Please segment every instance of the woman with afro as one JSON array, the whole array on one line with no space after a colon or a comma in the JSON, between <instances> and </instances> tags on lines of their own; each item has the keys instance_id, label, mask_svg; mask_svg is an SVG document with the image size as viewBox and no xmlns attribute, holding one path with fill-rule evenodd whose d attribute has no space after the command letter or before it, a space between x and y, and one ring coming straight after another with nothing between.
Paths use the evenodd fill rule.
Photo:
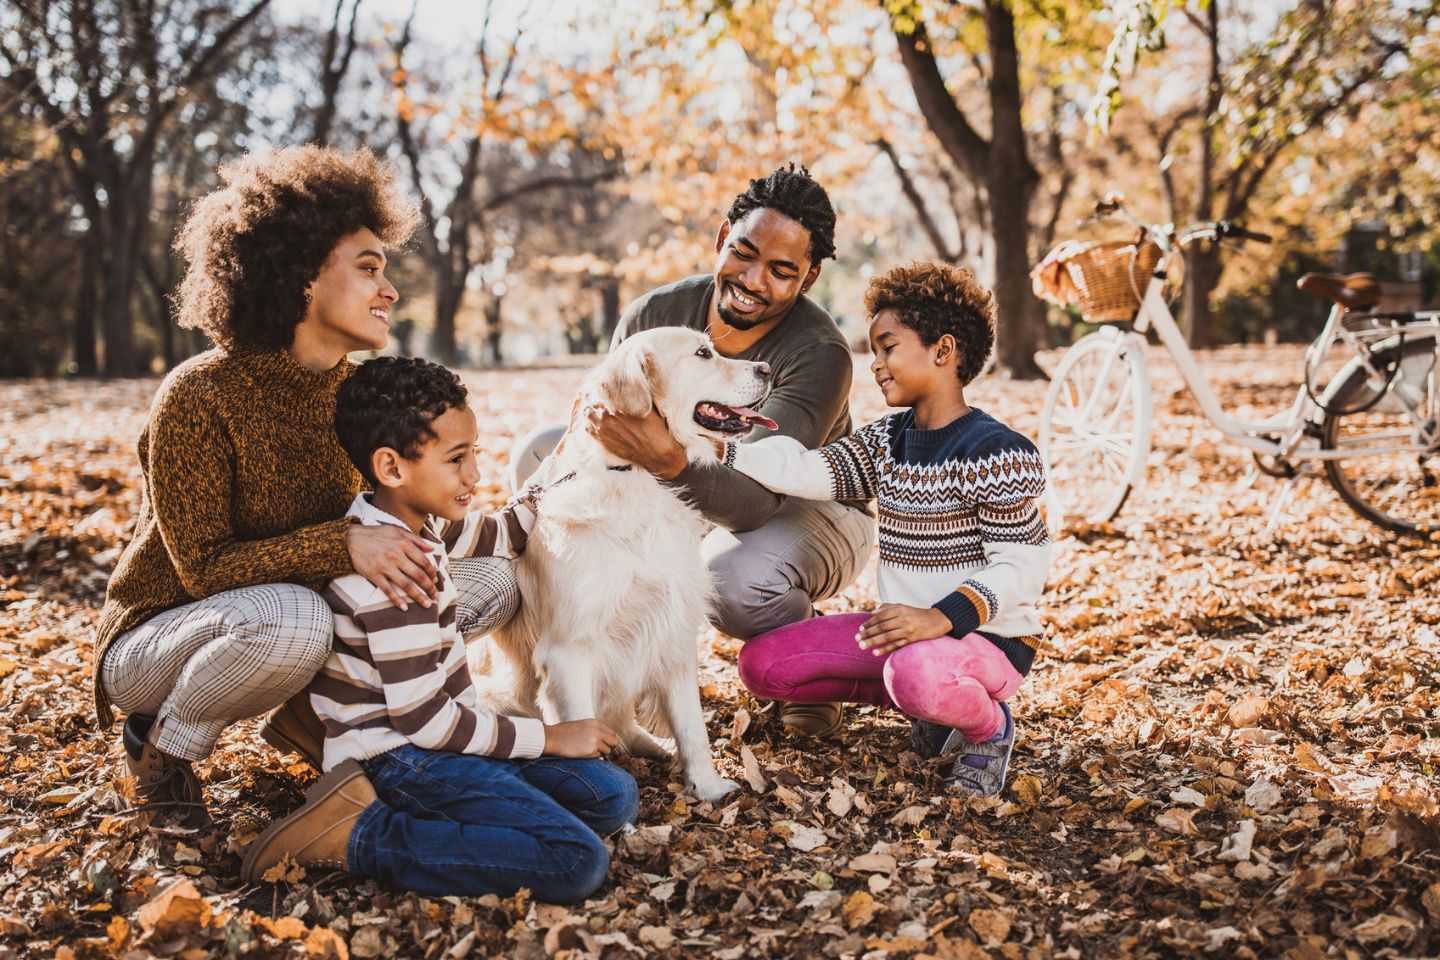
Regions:
<instances>
[{"instance_id":1,"label":"woman with afro","mask_svg":"<svg viewBox=\"0 0 1440 960\"><path fill-rule=\"evenodd\" d=\"M396 606L429 605L436 594L433 568L421 538L398 526L359 526L345 516L363 481L334 436L335 391L354 368L346 354L385 347L397 291L386 278L387 252L407 242L418 220L416 208L372 154L305 146L245 157L221 169L222 185L196 204L175 245L189 263L177 297L178 323L205 331L215 347L177 367L162 383L138 443L144 491L134 534L110 582L95 647L96 714L108 725L115 707L127 715L123 731L126 758L141 800L178 808L193 825L206 821L203 794L190 764L206 759L222 731L236 721L271 711L262 736L317 763L324 736L303 692L328 656L332 638L331 612L316 590L335 577L357 571L383 590ZM513 613L518 599L506 562L487 558L454 564L462 632L490 629Z\"/></svg>"}]
</instances>

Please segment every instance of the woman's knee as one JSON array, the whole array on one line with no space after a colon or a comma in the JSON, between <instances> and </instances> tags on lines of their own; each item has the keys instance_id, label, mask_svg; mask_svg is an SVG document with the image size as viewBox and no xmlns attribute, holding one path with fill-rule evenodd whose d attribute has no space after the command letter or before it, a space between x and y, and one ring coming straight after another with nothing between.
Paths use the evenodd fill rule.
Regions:
<instances>
[{"instance_id":1,"label":"woman's knee","mask_svg":"<svg viewBox=\"0 0 1440 960\"><path fill-rule=\"evenodd\" d=\"M462 634L466 639L487 633L511 620L519 609L520 595L513 562L503 558L484 557L452 561L450 566L457 593L458 624Z\"/></svg>"},{"instance_id":2,"label":"woman's knee","mask_svg":"<svg viewBox=\"0 0 1440 960\"><path fill-rule=\"evenodd\" d=\"M231 621L231 632L234 638L266 650L268 661L284 665L296 674L312 675L323 666L330 652L333 638L333 615L325 601L314 591L295 584L277 583L245 589L246 603L232 607L227 618Z\"/></svg>"}]
</instances>

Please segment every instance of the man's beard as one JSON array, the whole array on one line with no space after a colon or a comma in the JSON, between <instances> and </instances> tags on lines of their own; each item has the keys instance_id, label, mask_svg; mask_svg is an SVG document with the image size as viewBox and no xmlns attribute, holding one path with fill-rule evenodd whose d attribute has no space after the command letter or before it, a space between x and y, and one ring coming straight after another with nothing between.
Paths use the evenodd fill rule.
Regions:
<instances>
[{"instance_id":1,"label":"man's beard","mask_svg":"<svg viewBox=\"0 0 1440 960\"><path fill-rule=\"evenodd\" d=\"M742 331L751 329L764 321L764 317L758 313L753 317L745 317L734 312L722 305L717 307L718 316L729 326Z\"/></svg>"}]
</instances>

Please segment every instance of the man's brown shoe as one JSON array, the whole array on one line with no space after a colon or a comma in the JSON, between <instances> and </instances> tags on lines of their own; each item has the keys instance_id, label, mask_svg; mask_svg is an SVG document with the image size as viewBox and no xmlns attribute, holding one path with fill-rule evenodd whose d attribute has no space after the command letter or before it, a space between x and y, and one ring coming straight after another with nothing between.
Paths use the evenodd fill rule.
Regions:
<instances>
[{"instance_id":1,"label":"man's brown shoe","mask_svg":"<svg viewBox=\"0 0 1440 960\"><path fill-rule=\"evenodd\" d=\"M840 728L842 720L842 704L837 702L823 703L787 703L781 704L778 716L784 726L804 735L819 737L828 736Z\"/></svg>"},{"instance_id":2,"label":"man's brown shoe","mask_svg":"<svg viewBox=\"0 0 1440 960\"><path fill-rule=\"evenodd\" d=\"M133 713L125 721L122 736L128 771L135 780L137 797L147 806L166 812L172 812L187 826L199 828L210 822L204 801L203 790L189 761L167 755L149 743L147 738L156 718Z\"/></svg>"},{"instance_id":3,"label":"man's brown shoe","mask_svg":"<svg viewBox=\"0 0 1440 960\"><path fill-rule=\"evenodd\" d=\"M307 690L296 695L269 714L260 728L261 737L279 750L297 754L319 771L322 766L324 735L324 726L312 708Z\"/></svg>"},{"instance_id":4,"label":"man's brown shoe","mask_svg":"<svg viewBox=\"0 0 1440 960\"><path fill-rule=\"evenodd\" d=\"M301 866L348 870L348 840L362 811L377 799L374 789L357 761L347 760L315 782L307 792L305 805L294 813L273 823L250 846L243 861L241 877L245 883L257 883L269 869L288 857Z\"/></svg>"}]
</instances>

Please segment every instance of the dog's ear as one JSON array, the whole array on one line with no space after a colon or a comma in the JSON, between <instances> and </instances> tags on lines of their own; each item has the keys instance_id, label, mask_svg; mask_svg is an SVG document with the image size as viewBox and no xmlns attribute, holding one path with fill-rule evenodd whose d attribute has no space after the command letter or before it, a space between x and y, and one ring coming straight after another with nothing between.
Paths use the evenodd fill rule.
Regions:
<instances>
[{"instance_id":1,"label":"dog's ear","mask_svg":"<svg viewBox=\"0 0 1440 960\"><path fill-rule=\"evenodd\" d=\"M638 417L648 414L654 402L651 385L653 358L649 352L638 346L627 349L622 348L620 354L614 358L599 385L600 400L608 408L618 413Z\"/></svg>"}]
</instances>

